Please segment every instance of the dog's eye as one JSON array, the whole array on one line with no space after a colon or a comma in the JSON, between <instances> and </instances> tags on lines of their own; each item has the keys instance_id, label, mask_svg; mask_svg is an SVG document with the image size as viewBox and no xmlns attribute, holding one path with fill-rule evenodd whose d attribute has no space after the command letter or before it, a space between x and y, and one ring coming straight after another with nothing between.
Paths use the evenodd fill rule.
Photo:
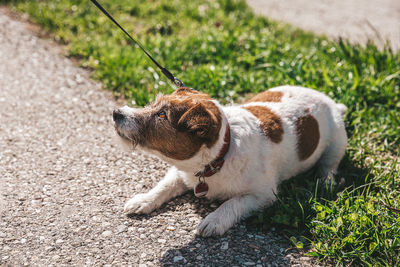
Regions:
<instances>
[{"instance_id":1,"label":"dog's eye","mask_svg":"<svg viewBox=\"0 0 400 267\"><path fill-rule=\"evenodd\" d=\"M167 116L165 111L161 111L156 115L160 118L163 119L167 119Z\"/></svg>"}]
</instances>

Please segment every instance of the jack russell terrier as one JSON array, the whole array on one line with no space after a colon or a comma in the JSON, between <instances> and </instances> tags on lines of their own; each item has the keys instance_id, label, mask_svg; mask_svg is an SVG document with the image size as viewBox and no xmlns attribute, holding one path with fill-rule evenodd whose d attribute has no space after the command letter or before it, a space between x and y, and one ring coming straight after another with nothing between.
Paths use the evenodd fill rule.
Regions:
<instances>
[{"instance_id":1,"label":"jack russell terrier","mask_svg":"<svg viewBox=\"0 0 400 267\"><path fill-rule=\"evenodd\" d=\"M113 118L118 135L131 147L137 147L156 156L173 165L159 183L147 193L136 195L126 203L124 211L130 214L150 213L171 199L193 189L196 196L227 200L199 224L197 231L202 236L222 235L239 220L254 211L270 204L276 199L277 187L280 182L307 170L317 163L322 177L331 182L345 151L348 140L342 118L346 110L345 105L335 103L331 98L315 90L293 86L280 86L258 94L242 105L222 106L208 95L185 87L180 88L170 95L159 95L154 102L143 108L131 108L126 106L113 111Z\"/></svg>"}]
</instances>

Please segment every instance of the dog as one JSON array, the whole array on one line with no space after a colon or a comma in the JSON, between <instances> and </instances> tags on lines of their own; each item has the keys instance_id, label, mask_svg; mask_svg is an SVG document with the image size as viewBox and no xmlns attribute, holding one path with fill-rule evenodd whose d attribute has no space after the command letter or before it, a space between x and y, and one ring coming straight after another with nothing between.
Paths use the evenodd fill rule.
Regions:
<instances>
[{"instance_id":1,"label":"dog","mask_svg":"<svg viewBox=\"0 0 400 267\"><path fill-rule=\"evenodd\" d=\"M258 94L242 105L223 106L206 94L186 87L181 87L169 95L159 95L154 102L143 108L132 108L125 106L113 111L116 133L132 148L138 148L157 156L173 166L167 172L164 178L149 192L136 195L125 204L124 211L129 214L147 214L158 208L164 203L192 189L197 197L227 200L213 212L204 218L197 228L197 233L203 236L222 235L242 218L261 208L272 204L276 199L277 187L279 183L309 169L318 162L321 177L332 182L347 145L347 137L343 120L346 109L345 105L335 103L331 98L315 90L296 86L280 86Z\"/></svg>"}]
</instances>

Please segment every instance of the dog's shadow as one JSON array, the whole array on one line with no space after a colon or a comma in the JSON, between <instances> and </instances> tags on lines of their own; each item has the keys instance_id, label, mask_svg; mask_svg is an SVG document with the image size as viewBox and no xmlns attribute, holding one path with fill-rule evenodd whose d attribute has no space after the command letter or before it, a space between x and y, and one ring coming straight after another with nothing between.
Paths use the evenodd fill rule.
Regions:
<instances>
[{"instance_id":1,"label":"dog's shadow","mask_svg":"<svg viewBox=\"0 0 400 267\"><path fill-rule=\"evenodd\" d=\"M314 217L312 211L310 198L334 200L339 192L346 188L355 188L367 182L364 178L373 179L369 174L369 170L360 166L356 166L347 154L342 161L337 178L344 178L344 182L333 188L329 188L319 185L319 181L316 177L314 169L282 183L279 188L278 199L273 206L255 213L250 217L236 225L221 237L220 236L208 238L196 237L188 243L178 248L170 249L161 256L160 263L164 266L192 265L199 266L203 265L208 266L221 265L228 266L237 265L242 266L247 264L281 266L285 266L291 263L298 263L295 258L301 256L289 240L289 236L306 236L309 231L308 227ZM148 219L149 217L169 211L175 210L176 206L182 206L189 201L194 207L194 211L203 218L216 209L222 202L196 198L191 191L175 199L150 215L140 216L134 215L129 217L136 220ZM289 250L292 255L287 257Z\"/></svg>"}]
</instances>

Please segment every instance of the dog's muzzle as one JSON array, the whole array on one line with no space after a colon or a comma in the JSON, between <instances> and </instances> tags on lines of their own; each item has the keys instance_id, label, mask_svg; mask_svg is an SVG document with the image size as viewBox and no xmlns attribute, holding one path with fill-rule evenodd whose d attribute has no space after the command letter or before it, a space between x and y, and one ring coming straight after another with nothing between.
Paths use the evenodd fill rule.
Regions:
<instances>
[{"instance_id":1,"label":"dog's muzzle","mask_svg":"<svg viewBox=\"0 0 400 267\"><path fill-rule=\"evenodd\" d=\"M112 114L114 123L115 123L115 128L118 135L124 139L127 139L131 141L134 146L138 143L140 138L139 131L140 126L136 117L132 111L134 110L126 106L125 107L114 109Z\"/></svg>"}]
</instances>

